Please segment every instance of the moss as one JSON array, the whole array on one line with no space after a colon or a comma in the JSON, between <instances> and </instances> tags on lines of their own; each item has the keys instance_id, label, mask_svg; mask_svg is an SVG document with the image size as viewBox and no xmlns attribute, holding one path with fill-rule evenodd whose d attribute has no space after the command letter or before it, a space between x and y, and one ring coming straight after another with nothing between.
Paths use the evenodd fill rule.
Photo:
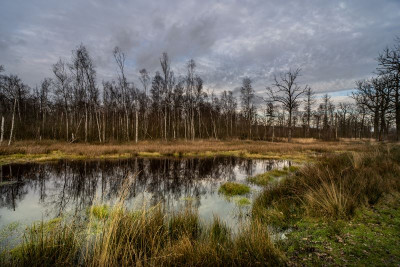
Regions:
<instances>
[{"instance_id":1,"label":"moss","mask_svg":"<svg viewBox=\"0 0 400 267\"><path fill-rule=\"evenodd\" d=\"M280 169L276 169L269 171L268 174L274 177L279 177L287 175L289 173L287 169L285 170L286 169L278 170Z\"/></svg>"},{"instance_id":2,"label":"moss","mask_svg":"<svg viewBox=\"0 0 400 267\"><path fill-rule=\"evenodd\" d=\"M247 180L251 183L261 186L265 186L269 184L272 179L271 175L267 172L267 173L260 174L252 177L247 178Z\"/></svg>"},{"instance_id":3,"label":"moss","mask_svg":"<svg viewBox=\"0 0 400 267\"><path fill-rule=\"evenodd\" d=\"M288 175L290 172L294 172L298 170L300 168L297 166L293 166L288 167L285 166L282 170L276 169L274 169L265 173L261 174L251 177L247 178L248 181L254 184L261 186L265 186L267 185L275 178Z\"/></svg>"},{"instance_id":4,"label":"moss","mask_svg":"<svg viewBox=\"0 0 400 267\"><path fill-rule=\"evenodd\" d=\"M249 193L250 191L250 187L246 185L232 182L227 182L220 186L219 192L227 196L244 195Z\"/></svg>"},{"instance_id":5,"label":"moss","mask_svg":"<svg viewBox=\"0 0 400 267\"><path fill-rule=\"evenodd\" d=\"M299 168L301 167L292 165L290 166L289 167L289 171L292 172L296 172L298 169L299 171Z\"/></svg>"},{"instance_id":6,"label":"moss","mask_svg":"<svg viewBox=\"0 0 400 267\"><path fill-rule=\"evenodd\" d=\"M235 201L238 206L247 206L251 204L251 203L250 199L249 199L245 197L238 197L240 198L235 198Z\"/></svg>"},{"instance_id":7,"label":"moss","mask_svg":"<svg viewBox=\"0 0 400 267\"><path fill-rule=\"evenodd\" d=\"M157 152L138 152L138 156L141 157L158 157L162 156L161 153Z\"/></svg>"}]
</instances>

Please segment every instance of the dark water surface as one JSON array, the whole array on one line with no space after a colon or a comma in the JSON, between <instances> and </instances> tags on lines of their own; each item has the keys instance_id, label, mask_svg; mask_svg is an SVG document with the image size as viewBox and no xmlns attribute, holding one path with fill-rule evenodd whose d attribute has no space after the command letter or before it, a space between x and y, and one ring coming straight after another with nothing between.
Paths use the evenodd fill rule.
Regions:
<instances>
[{"instance_id":1,"label":"dark water surface","mask_svg":"<svg viewBox=\"0 0 400 267\"><path fill-rule=\"evenodd\" d=\"M146 158L136 158L119 160L81 161L60 161L55 163L37 164L16 164L0 166L0 228L14 222L18 222L23 225L29 224L35 221L46 220L66 214L73 215L83 214L90 205L103 203L112 204L117 201L122 189L126 177L136 176L126 198L126 203L129 208L138 209L160 203L169 211L181 209L189 201L198 209L200 217L205 221L213 219L214 214L218 216L230 226L234 228L238 222L238 214L246 213L246 207L238 205L237 198L227 198L218 193L219 186L226 181L233 181L241 183L247 183L246 178L276 168L281 168L291 163L286 161L266 160L256 160L227 157L218 157L214 158L158 158L154 159ZM251 186L252 190L250 194L246 196L252 201L260 187Z\"/></svg>"}]
</instances>

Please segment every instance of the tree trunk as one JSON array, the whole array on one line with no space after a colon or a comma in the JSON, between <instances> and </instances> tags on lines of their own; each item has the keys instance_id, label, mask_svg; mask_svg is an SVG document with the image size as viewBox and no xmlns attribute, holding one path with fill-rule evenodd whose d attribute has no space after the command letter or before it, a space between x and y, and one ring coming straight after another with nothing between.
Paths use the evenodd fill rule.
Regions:
<instances>
[{"instance_id":1,"label":"tree trunk","mask_svg":"<svg viewBox=\"0 0 400 267\"><path fill-rule=\"evenodd\" d=\"M12 141L12 137L14 129L15 113L16 106L17 102L17 98L15 98L14 101L13 109L12 120L10 135L9 139L8 146L10 146Z\"/></svg>"},{"instance_id":2,"label":"tree trunk","mask_svg":"<svg viewBox=\"0 0 400 267\"><path fill-rule=\"evenodd\" d=\"M2 144L4 136L4 116L2 116L1 125L1 130L0 141L0 145Z\"/></svg>"},{"instance_id":3,"label":"tree trunk","mask_svg":"<svg viewBox=\"0 0 400 267\"><path fill-rule=\"evenodd\" d=\"M85 142L87 142L87 138L88 122L88 110L86 104L85 107Z\"/></svg>"},{"instance_id":4,"label":"tree trunk","mask_svg":"<svg viewBox=\"0 0 400 267\"><path fill-rule=\"evenodd\" d=\"M102 141L101 136L100 121L100 115L97 111L95 114L97 126L99 140L100 144Z\"/></svg>"},{"instance_id":5,"label":"tree trunk","mask_svg":"<svg viewBox=\"0 0 400 267\"><path fill-rule=\"evenodd\" d=\"M125 110L126 118L126 136L128 143L129 141L129 117L127 109Z\"/></svg>"},{"instance_id":6,"label":"tree trunk","mask_svg":"<svg viewBox=\"0 0 400 267\"><path fill-rule=\"evenodd\" d=\"M138 143L138 111L136 108L135 113L135 121L136 119L135 126L135 143Z\"/></svg>"},{"instance_id":7,"label":"tree trunk","mask_svg":"<svg viewBox=\"0 0 400 267\"><path fill-rule=\"evenodd\" d=\"M374 114L374 131L375 139L378 140L379 140L379 112L377 106Z\"/></svg>"},{"instance_id":8,"label":"tree trunk","mask_svg":"<svg viewBox=\"0 0 400 267\"><path fill-rule=\"evenodd\" d=\"M395 94L395 111L396 129L396 141L399 141L400 137L400 97L399 93L400 89L398 84L397 82L397 86Z\"/></svg>"},{"instance_id":9,"label":"tree trunk","mask_svg":"<svg viewBox=\"0 0 400 267\"><path fill-rule=\"evenodd\" d=\"M289 128L288 131L288 142L291 142L292 140L292 113L293 112L289 111L289 115L288 128Z\"/></svg>"},{"instance_id":10,"label":"tree trunk","mask_svg":"<svg viewBox=\"0 0 400 267\"><path fill-rule=\"evenodd\" d=\"M274 142L275 136L275 128L273 124L272 126L272 142Z\"/></svg>"}]
</instances>

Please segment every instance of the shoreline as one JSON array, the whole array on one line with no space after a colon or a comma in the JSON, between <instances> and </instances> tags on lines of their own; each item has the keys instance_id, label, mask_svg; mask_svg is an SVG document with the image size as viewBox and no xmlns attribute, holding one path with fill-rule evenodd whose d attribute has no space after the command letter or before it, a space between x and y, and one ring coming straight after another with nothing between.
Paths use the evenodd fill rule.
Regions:
<instances>
[{"instance_id":1,"label":"shoreline","mask_svg":"<svg viewBox=\"0 0 400 267\"><path fill-rule=\"evenodd\" d=\"M23 141L17 142L10 146L0 146L0 165L16 163L24 163L47 162L62 160L102 160L123 159L135 157L143 158L148 157L156 158L163 157L183 158L198 157L236 157L252 159L261 159L290 160L300 162L312 161L316 158L324 154L329 154L347 151L363 151L373 146L367 141L352 140L323 142L312 139L299 139L291 143L258 141L238 140L221 141L211 140L181 141L143 141L138 143L104 144L77 143L71 144L65 142L45 141L38 142L32 141Z\"/></svg>"}]
</instances>

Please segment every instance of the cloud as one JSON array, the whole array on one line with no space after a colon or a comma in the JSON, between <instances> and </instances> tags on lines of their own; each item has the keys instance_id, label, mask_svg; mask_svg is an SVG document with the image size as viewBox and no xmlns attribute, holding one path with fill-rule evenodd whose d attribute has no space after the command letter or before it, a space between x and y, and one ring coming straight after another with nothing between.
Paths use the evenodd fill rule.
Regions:
<instances>
[{"instance_id":1,"label":"cloud","mask_svg":"<svg viewBox=\"0 0 400 267\"><path fill-rule=\"evenodd\" d=\"M310 85L318 92L333 92L352 89L356 80L371 76L377 64L374 59L384 47L393 43L394 36L400 35L400 2L392 0L375 1L371 0L323 1L315 0L295 1L265 0L189 1L138 1L118 0L114 1L96 0L86 1L76 0L64 1L40 0L36 1L4 0L0 2L0 64L5 65L6 71L20 75L29 85L34 86L46 76L51 76L51 65L60 57L69 59L72 50L81 43L88 47L97 67L99 81L115 76L116 70L111 51L117 45L126 53L129 77L136 82L138 69L146 68L152 73L160 69L159 59L162 52L169 52L175 74L185 74L185 63L191 58L196 59L198 72L205 81L205 87L217 92L237 89L246 75L253 80L255 90L260 93L265 92L265 87L272 83L272 74L292 68L302 67L301 83Z\"/></svg>"}]
</instances>

